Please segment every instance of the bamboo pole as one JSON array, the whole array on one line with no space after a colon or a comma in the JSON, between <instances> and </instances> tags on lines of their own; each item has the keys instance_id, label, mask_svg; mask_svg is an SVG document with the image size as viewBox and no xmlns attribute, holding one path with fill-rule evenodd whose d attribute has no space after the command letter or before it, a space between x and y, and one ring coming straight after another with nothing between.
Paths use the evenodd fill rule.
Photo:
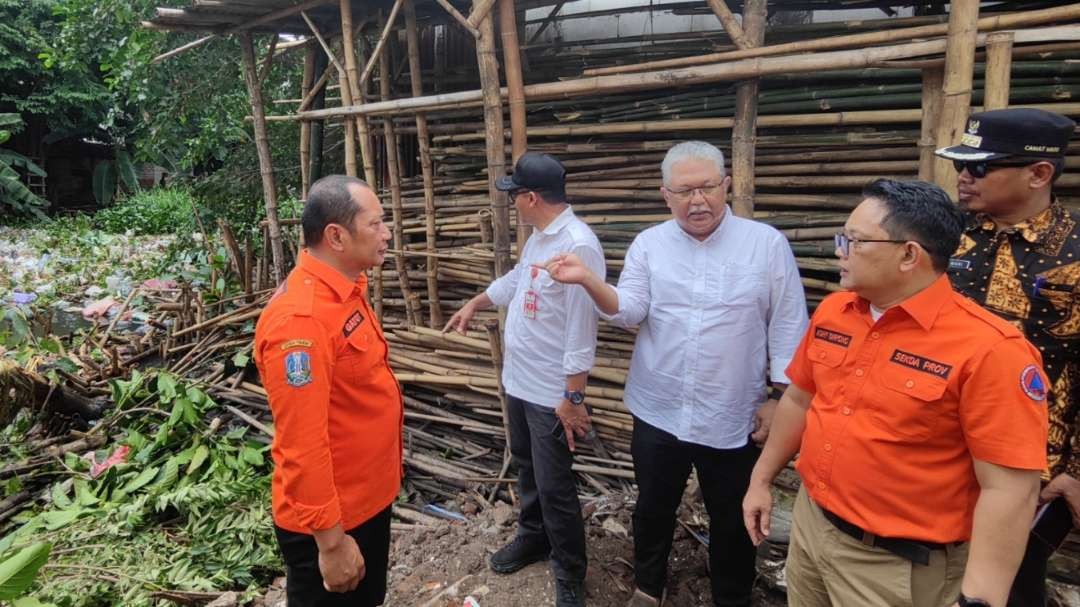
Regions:
<instances>
[{"instance_id":1,"label":"bamboo pole","mask_svg":"<svg viewBox=\"0 0 1080 607\"><path fill-rule=\"evenodd\" d=\"M377 187L377 175L375 165L375 148L367 115L362 114L355 115L358 135L360 143L361 161L364 171L365 181L374 188ZM354 86L353 91L353 99L359 99L361 103L367 103L368 99L367 94L368 87L359 85L359 76L350 79L350 83ZM365 45L361 44L356 50L358 59L363 63L365 56L364 51ZM381 287L381 267L375 269L376 283Z\"/></svg>"},{"instance_id":2,"label":"bamboo pole","mask_svg":"<svg viewBox=\"0 0 1080 607\"><path fill-rule=\"evenodd\" d=\"M347 70L341 63L315 24L305 12L300 12L302 17L337 70L343 107L353 105L354 101L351 92ZM350 121L346 121L346 135L344 139L345 161L346 175L357 176L356 150L354 124ZM348 21L349 27L343 29L343 33L347 31L351 33L351 5L349 0L340 0L342 26Z\"/></svg>"},{"instance_id":3,"label":"bamboo pole","mask_svg":"<svg viewBox=\"0 0 1080 607\"><path fill-rule=\"evenodd\" d=\"M515 165L527 149L526 110L526 101L523 90L524 86L514 0L499 0L499 15L505 74L508 94L508 107L510 115L512 160ZM522 216L517 216L517 251L522 251L531 231L531 227L522 221Z\"/></svg>"},{"instance_id":4,"label":"bamboo pole","mask_svg":"<svg viewBox=\"0 0 1080 607\"><path fill-rule=\"evenodd\" d=\"M744 31L743 27L739 24L731 10L726 4L724 0L707 0L707 3L719 19L725 31L738 49L745 49L760 46L761 42L755 44L753 41L754 36ZM744 23L749 30L749 23L746 23L745 19L749 11L744 3L743 15L744 13Z\"/></svg>"},{"instance_id":5,"label":"bamboo pole","mask_svg":"<svg viewBox=\"0 0 1080 607\"><path fill-rule=\"evenodd\" d=\"M928 25L814 39L755 48L708 54L605 68L586 69L582 72L583 76L597 76L649 71L731 61L743 59L869 46L885 43L948 35L949 29L947 24ZM1080 16L1080 4L1074 4L1038 10L1018 12L985 17L977 21L977 31L990 31L1072 20Z\"/></svg>"},{"instance_id":6,"label":"bamboo pole","mask_svg":"<svg viewBox=\"0 0 1080 607\"><path fill-rule=\"evenodd\" d=\"M936 144L942 146L954 145L965 130L967 118L970 112L979 5L979 0L954 0L950 5L945 69L944 74L942 111L936 133ZM956 172L950 159L935 158L934 181L955 199L957 195Z\"/></svg>"},{"instance_id":7,"label":"bamboo pole","mask_svg":"<svg viewBox=\"0 0 1080 607\"><path fill-rule=\"evenodd\" d=\"M311 181L310 153L311 149L311 136L312 122L304 121L300 126L299 152L301 176L301 198L306 200ZM301 88L301 97L306 98L311 91L314 78L315 58L318 50L310 46L306 48Z\"/></svg>"},{"instance_id":8,"label":"bamboo pole","mask_svg":"<svg viewBox=\"0 0 1080 607\"><path fill-rule=\"evenodd\" d=\"M927 68L922 71L921 129L919 143L919 179L928 182L934 182L936 139L937 130L940 119L943 101L943 90L944 70L940 68Z\"/></svg>"},{"instance_id":9,"label":"bamboo pole","mask_svg":"<svg viewBox=\"0 0 1080 607\"><path fill-rule=\"evenodd\" d=\"M494 221L495 276L501 276L511 269L509 212L507 196L495 188L496 179L505 174L505 157L502 106L499 82L499 72L495 46L495 30L493 21L489 16L478 23L481 36L477 41L477 53L485 120L488 189ZM484 0L474 0L474 16L483 8Z\"/></svg>"},{"instance_id":10,"label":"bamboo pole","mask_svg":"<svg viewBox=\"0 0 1080 607\"><path fill-rule=\"evenodd\" d=\"M252 110L255 140L259 161L268 226L268 232L273 258L273 276L275 283L279 283L285 278L284 251L282 246L281 231L278 218L275 180L273 170L262 93L258 78L253 40L249 32L245 31L240 34L241 49L243 58L245 82L247 86Z\"/></svg>"},{"instance_id":11,"label":"bamboo pole","mask_svg":"<svg viewBox=\"0 0 1080 607\"><path fill-rule=\"evenodd\" d=\"M468 19L464 16L447 0L437 0L435 1L463 27L472 34L474 38L479 38L480 32L474 26L469 23Z\"/></svg>"},{"instance_id":12,"label":"bamboo pole","mask_svg":"<svg viewBox=\"0 0 1080 607\"><path fill-rule=\"evenodd\" d=\"M432 255L425 259L427 293L429 308L429 320L431 328L442 328L444 321L440 304L438 278L438 259L434 256L437 251L437 234L435 220L436 215L433 165L431 155L427 116L422 112L418 112L415 117L417 129L417 138L423 182L425 233L425 241L426 251ZM414 5L412 0L406 0L404 6L408 60L412 96L417 97L423 95L421 76L422 72L418 30Z\"/></svg>"},{"instance_id":13,"label":"bamboo pole","mask_svg":"<svg viewBox=\"0 0 1080 607\"><path fill-rule=\"evenodd\" d=\"M732 209L736 216L753 217L755 188L754 177L756 138L756 126L758 111L759 80L751 79L738 84L736 88L736 104L732 137ZM767 9L767 0L746 0L744 4L743 21L745 28L742 49L763 44ZM709 5L718 4L723 5L722 0L712 0Z\"/></svg>"},{"instance_id":14,"label":"bamboo pole","mask_svg":"<svg viewBox=\"0 0 1080 607\"><path fill-rule=\"evenodd\" d=\"M366 86L371 74L380 58L393 29L395 21L404 1L402 0L395 0L380 36L359 78L358 83L362 88ZM380 73L387 74L380 70ZM348 0L341 0L344 2Z\"/></svg>"},{"instance_id":15,"label":"bamboo pole","mask_svg":"<svg viewBox=\"0 0 1080 607\"><path fill-rule=\"evenodd\" d=\"M401 190L401 178L398 142L393 121L384 121L383 127L389 185L391 194L393 225L393 238L394 248L400 250L404 248L403 217ZM394 260L399 286L406 304L405 308L407 321L411 326L420 324L411 305L411 293L405 257L399 253L394 255ZM388 50L379 55L379 86L381 98L385 100L391 98L391 62Z\"/></svg>"},{"instance_id":16,"label":"bamboo pole","mask_svg":"<svg viewBox=\"0 0 1080 607\"><path fill-rule=\"evenodd\" d=\"M526 44L530 46L543 35L544 31L554 22L556 17L566 2L566 0L562 0L554 5L554 6L534 33L528 40Z\"/></svg>"},{"instance_id":17,"label":"bamboo pole","mask_svg":"<svg viewBox=\"0 0 1080 607\"><path fill-rule=\"evenodd\" d=\"M984 110L991 110L1008 108L1009 102L1013 43L1014 35L1009 32L996 32L987 36L985 81L984 88Z\"/></svg>"},{"instance_id":18,"label":"bamboo pole","mask_svg":"<svg viewBox=\"0 0 1080 607\"><path fill-rule=\"evenodd\" d=\"M472 10L467 20L472 27L478 29L482 36L484 32L481 24L489 15L497 0L474 0Z\"/></svg>"}]
</instances>

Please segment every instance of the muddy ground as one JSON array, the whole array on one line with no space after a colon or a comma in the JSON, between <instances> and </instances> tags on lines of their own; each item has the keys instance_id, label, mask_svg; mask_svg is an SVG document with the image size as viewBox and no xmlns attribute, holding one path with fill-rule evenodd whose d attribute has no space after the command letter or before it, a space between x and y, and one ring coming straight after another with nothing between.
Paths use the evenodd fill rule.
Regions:
<instances>
[{"instance_id":1,"label":"muddy ground","mask_svg":"<svg viewBox=\"0 0 1080 607\"><path fill-rule=\"evenodd\" d=\"M487 568L487 557L514 537L517 514L509 504L498 503L461 523L451 522L431 528L398 531L393 534L387 605L417 607L461 607L470 596L482 607L542 607L554 605L554 584L547 562L536 563L512 575L497 575ZM585 504L589 568L586 581L587 603L590 607L623 607L633 591L631 521L633 497L617 494ZM685 503L680 510L679 519L686 524L677 526L670 563L667 606L686 607L711 605L706 547L688 531L688 527L701 534L707 527L703 513ZM785 604L784 595L766 590L762 582L756 593L755 606L773 607ZM269 607L285 607L279 593L270 592L263 604Z\"/></svg>"}]
</instances>

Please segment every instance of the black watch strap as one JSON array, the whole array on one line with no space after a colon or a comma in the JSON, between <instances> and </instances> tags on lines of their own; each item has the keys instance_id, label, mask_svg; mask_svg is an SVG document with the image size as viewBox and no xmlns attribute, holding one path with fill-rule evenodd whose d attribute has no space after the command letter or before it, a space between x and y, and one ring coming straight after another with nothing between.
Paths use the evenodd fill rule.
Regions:
<instances>
[{"instance_id":1,"label":"black watch strap","mask_svg":"<svg viewBox=\"0 0 1080 607\"><path fill-rule=\"evenodd\" d=\"M580 390L576 390L572 391L566 390L563 395L565 399L575 405L583 405L585 398L585 392Z\"/></svg>"}]
</instances>

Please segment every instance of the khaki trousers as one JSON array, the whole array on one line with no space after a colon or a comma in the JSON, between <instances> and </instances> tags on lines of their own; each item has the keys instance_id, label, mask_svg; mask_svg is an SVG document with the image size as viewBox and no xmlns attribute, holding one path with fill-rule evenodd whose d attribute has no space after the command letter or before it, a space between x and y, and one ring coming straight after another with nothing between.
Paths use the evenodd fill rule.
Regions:
<instances>
[{"instance_id":1,"label":"khaki trousers","mask_svg":"<svg viewBox=\"0 0 1080 607\"><path fill-rule=\"evenodd\" d=\"M826 519L820 507L800 488L794 507L791 539L786 565L789 605L795 607L854 607L858 606L889 607L946 607L953 604L959 594L968 552L968 543L932 551L929 566L916 564L880 548L868 546L839 530Z\"/></svg>"}]
</instances>

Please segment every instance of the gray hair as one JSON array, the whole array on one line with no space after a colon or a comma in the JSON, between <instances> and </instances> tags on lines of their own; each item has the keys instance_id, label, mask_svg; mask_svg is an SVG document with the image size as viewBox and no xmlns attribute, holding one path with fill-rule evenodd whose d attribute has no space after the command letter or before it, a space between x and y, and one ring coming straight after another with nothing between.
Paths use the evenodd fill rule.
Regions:
<instances>
[{"instance_id":1,"label":"gray hair","mask_svg":"<svg viewBox=\"0 0 1080 607\"><path fill-rule=\"evenodd\" d=\"M663 183L667 185L670 181L671 172L675 164L690 159L710 160L716 163L721 179L726 176L724 156L720 149L709 143L702 141L693 140L679 143L669 149L664 158L661 165Z\"/></svg>"}]
</instances>

